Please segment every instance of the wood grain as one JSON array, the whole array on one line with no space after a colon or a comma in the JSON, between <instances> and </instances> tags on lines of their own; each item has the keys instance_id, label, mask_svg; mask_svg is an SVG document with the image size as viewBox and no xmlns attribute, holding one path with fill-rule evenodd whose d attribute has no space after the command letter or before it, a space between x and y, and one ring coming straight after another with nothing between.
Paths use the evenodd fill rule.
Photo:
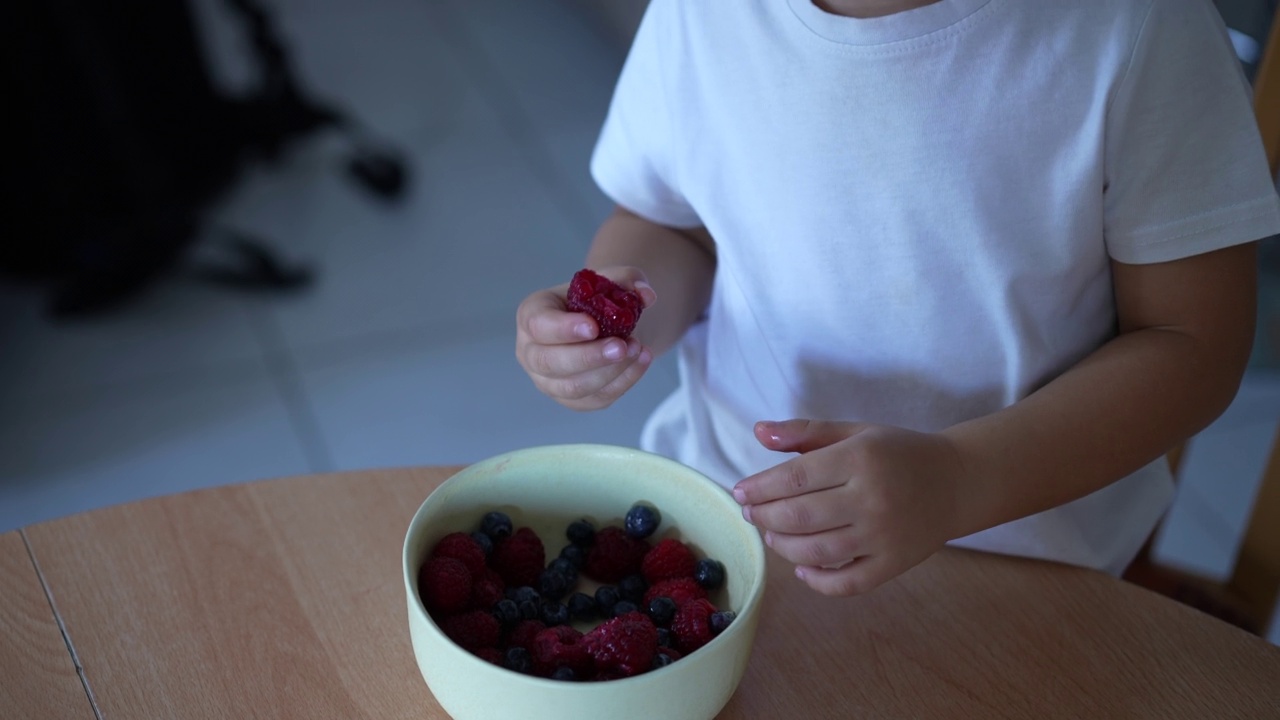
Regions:
<instances>
[{"instance_id":1,"label":"wood grain","mask_svg":"<svg viewBox=\"0 0 1280 720\"><path fill-rule=\"evenodd\" d=\"M93 711L21 535L17 531L0 534L0 716L8 718L94 718Z\"/></svg>"},{"instance_id":2,"label":"wood grain","mask_svg":"<svg viewBox=\"0 0 1280 720\"><path fill-rule=\"evenodd\" d=\"M326 476L221 488L109 508L29 529L29 536L103 714L107 718L407 718L444 717L419 676L409 643L400 556L405 529L421 501L450 471Z\"/></svg>"},{"instance_id":3,"label":"wood grain","mask_svg":"<svg viewBox=\"0 0 1280 720\"><path fill-rule=\"evenodd\" d=\"M742 687L726 709L725 717L888 718L1273 718L1280 702L1280 650L1249 634L1148 591L1096 572L1047 563L948 550L873 593L852 599L820 598L804 592L786 564L771 560L765 615Z\"/></svg>"},{"instance_id":4,"label":"wood grain","mask_svg":"<svg viewBox=\"0 0 1280 720\"><path fill-rule=\"evenodd\" d=\"M105 717L172 717L445 718L418 674L408 638L400 560L404 530L422 499L454 470L441 468L307 477L210 490L102 510L31 528L28 536ZM873 594L853 599L827 599L807 591L775 557L770 559L770 584L755 650L744 681L721 717L852 717L983 718L1046 717L1259 718L1280 706L1280 649L1207 616L1105 575L1046 563L948 550Z\"/></svg>"}]
</instances>

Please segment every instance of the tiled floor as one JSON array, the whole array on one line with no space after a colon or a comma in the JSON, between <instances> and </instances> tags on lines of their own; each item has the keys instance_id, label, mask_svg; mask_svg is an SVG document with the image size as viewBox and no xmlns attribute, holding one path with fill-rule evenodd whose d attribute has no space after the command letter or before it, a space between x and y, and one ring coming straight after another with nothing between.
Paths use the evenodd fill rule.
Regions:
<instances>
[{"instance_id":1,"label":"tiled floor","mask_svg":"<svg viewBox=\"0 0 1280 720\"><path fill-rule=\"evenodd\" d=\"M562 0L369 0L274 0L302 82L316 94L354 109L367 124L409 153L415 178L405 202L391 206L368 196L342 174L343 144L332 136L308 141L280 165L251 171L215 214L219 221L272 238L288 256L317 264L320 284L297 297L252 297L222 291L176 276L125 313L68 327L45 322L37 293L25 288L0 285L0 531L95 507L197 487L326 470L428 463L462 463L532 444L587 441L634 444L646 413L675 385L674 367L664 358L634 392L609 411L585 415L563 410L533 390L512 354L514 308L525 292L563 281L578 266L592 231L609 207L587 175L587 160L625 51ZM1231 413L1193 445L1187 477L1159 545L1165 559L1214 575L1228 568L1249 508L1251 463L1276 431L1280 379L1254 376ZM237 31L216 0L197 2L220 76L233 88L250 76Z\"/></svg>"},{"instance_id":2,"label":"tiled floor","mask_svg":"<svg viewBox=\"0 0 1280 720\"><path fill-rule=\"evenodd\" d=\"M676 383L670 360L659 363L636 391L604 413L582 414L562 409L533 389L513 357L514 310L526 292L561 282L579 266L592 232L610 206L587 175L587 159L625 52L558 1L381 0L358 4L304 0L276 0L277 16L304 84L319 96L339 102L410 155L415 180L404 203L389 205L367 195L342 174L343 144L337 136L317 137L278 166L252 171L217 211L217 221L269 237L290 257L317 264L321 282L296 297L247 297L175 277L128 311L76 326L53 326L41 316L41 297L30 289L0 285L0 531L116 502L203 486L323 470L430 463L465 463L517 447L560 442L635 443L645 415ZM236 30L217 1L198 3L222 79L234 88L248 77Z\"/></svg>"}]
</instances>

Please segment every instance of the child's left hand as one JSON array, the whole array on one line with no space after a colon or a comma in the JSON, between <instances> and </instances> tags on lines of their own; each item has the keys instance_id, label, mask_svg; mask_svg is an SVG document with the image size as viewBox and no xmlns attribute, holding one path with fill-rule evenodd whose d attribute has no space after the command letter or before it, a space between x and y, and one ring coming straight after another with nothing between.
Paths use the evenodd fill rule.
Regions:
<instances>
[{"instance_id":1,"label":"child's left hand","mask_svg":"<svg viewBox=\"0 0 1280 720\"><path fill-rule=\"evenodd\" d=\"M765 531L765 542L782 557L797 564L796 575L816 591L829 595L853 595L869 591L930 557L955 535L963 469L959 453L944 436L862 423L792 420L784 422L760 422L755 427L756 438L767 448L801 455L739 482L732 491L748 521Z\"/></svg>"}]
</instances>

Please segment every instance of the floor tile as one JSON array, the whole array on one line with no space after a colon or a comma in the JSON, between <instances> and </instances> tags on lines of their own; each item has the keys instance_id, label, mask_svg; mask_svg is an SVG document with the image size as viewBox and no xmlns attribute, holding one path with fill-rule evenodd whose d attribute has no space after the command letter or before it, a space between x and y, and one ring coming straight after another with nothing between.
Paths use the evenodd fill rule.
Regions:
<instances>
[{"instance_id":1,"label":"floor tile","mask_svg":"<svg viewBox=\"0 0 1280 720\"><path fill-rule=\"evenodd\" d=\"M156 376L178 377L228 366L241 366L254 362L258 353L241 298L235 294L180 278L162 281L124 309L103 316L62 323L51 322L45 312L47 297L42 291L29 287L0 283L0 395L0 407L35 398L65 398L107 387L146 381Z\"/></svg>"},{"instance_id":2,"label":"floor tile","mask_svg":"<svg viewBox=\"0 0 1280 720\"><path fill-rule=\"evenodd\" d=\"M151 496L205 487L309 472L307 459L290 423L288 412L263 367L204 379L193 375L186 382L156 385L148 389L104 394L87 401L11 403L0 419L0 515L0 531L77 512Z\"/></svg>"},{"instance_id":3,"label":"floor tile","mask_svg":"<svg viewBox=\"0 0 1280 720\"><path fill-rule=\"evenodd\" d=\"M533 3L505 0L480 4L451 0L434 5L440 12L442 24L454 28L447 38L461 56L470 59L466 66L477 84L492 89L491 97L508 130L534 165L549 166L552 182L574 206L570 211L577 220L595 226L609 205L589 176L589 158L604 119L627 48L608 38L581 10L555 0Z\"/></svg>"},{"instance_id":4,"label":"floor tile","mask_svg":"<svg viewBox=\"0 0 1280 720\"><path fill-rule=\"evenodd\" d=\"M327 364L313 359L303 366L303 379L336 466L341 469L424 464L465 464L517 448L548 444L587 442L636 446L642 424L652 408L675 386L671 368L655 366L640 385L609 409L589 414L567 410L539 393L514 359L512 336L505 335L467 338L435 344L412 338L364 350Z\"/></svg>"}]
</instances>

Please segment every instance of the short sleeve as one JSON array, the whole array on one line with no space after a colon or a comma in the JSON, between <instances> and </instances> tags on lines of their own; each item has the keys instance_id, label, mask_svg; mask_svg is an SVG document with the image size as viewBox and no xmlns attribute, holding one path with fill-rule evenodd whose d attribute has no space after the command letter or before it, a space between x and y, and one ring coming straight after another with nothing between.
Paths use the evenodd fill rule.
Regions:
<instances>
[{"instance_id":1,"label":"short sleeve","mask_svg":"<svg viewBox=\"0 0 1280 720\"><path fill-rule=\"evenodd\" d=\"M1117 261L1134 264L1165 262L1280 234L1280 200L1270 174L1253 111L1251 93L1217 9L1209 0L1153 0L1137 37L1129 66L1114 94L1108 116L1106 144L1105 232L1109 255Z\"/></svg>"},{"instance_id":2,"label":"short sleeve","mask_svg":"<svg viewBox=\"0 0 1280 720\"><path fill-rule=\"evenodd\" d=\"M673 65L681 54L676 3L665 0L653 0L646 9L616 86L606 118L591 159L591 174L601 190L617 204L653 222L673 227L696 227L702 224L697 214L680 192L676 179L677 124L668 100L667 68Z\"/></svg>"}]
</instances>

